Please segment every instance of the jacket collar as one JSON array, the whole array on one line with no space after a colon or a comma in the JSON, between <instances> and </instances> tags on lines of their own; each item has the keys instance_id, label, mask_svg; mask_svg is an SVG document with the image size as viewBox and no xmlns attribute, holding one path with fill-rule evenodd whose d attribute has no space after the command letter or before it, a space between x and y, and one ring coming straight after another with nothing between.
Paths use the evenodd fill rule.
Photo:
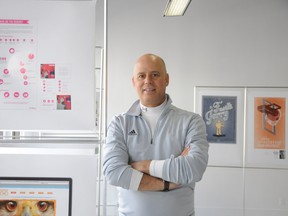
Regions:
<instances>
[{"instance_id":1,"label":"jacket collar","mask_svg":"<svg viewBox=\"0 0 288 216\"><path fill-rule=\"evenodd\" d=\"M140 100L138 100L133 103L133 104L126 113L126 115L138 116L141 115ZM172 100L168 94L166 94L167 100L167 104L166 104L163 112L172 104Z\"/></svg>"}]
</instances>

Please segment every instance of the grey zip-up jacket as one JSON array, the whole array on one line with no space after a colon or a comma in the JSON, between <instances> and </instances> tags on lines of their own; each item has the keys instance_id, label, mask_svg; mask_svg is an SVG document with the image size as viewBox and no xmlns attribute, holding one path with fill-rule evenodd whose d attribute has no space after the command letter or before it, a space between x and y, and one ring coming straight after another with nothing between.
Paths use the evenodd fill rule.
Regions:
<instances>
[{"instance_id":1,"label":"grey zip-up jacket","mask_svg":"<svg viewBox=\"0 0 288 216\"><path fill-rule=\"evenodd\" d=\"M106 143L104 147L103 172L109 184L119 187L119 215L132 216L186 216L194 215L194 192L195 182L200 181L207 166L208 160L208 150L209 146L206 137L207 135L204 121L200 115L180 109L172 105L172 101L167 94L167 103L156 125L153 138L148 124L141 115L140 101L136 101L126 113L114 117L109 125L107 133ZM128 163L142 160L165 160L163 170L162 176L164 180L181 185L179 188L166 192L158 192L152 191L146 192L129 190L132 173L132 168ZM180 156L184 148L189 146L190 150L187 156Z\"/></svg>"}]
</instances>

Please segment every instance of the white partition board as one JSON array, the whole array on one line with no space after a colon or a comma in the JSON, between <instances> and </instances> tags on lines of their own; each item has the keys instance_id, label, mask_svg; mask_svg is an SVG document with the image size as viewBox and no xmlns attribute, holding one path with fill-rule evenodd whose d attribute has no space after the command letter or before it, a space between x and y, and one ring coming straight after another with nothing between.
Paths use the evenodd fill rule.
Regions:
<instances>
[{"instance_id":1,"label":"white partition board","mask_svg":"<svg viewBox=\"0 0 288 216\"><path fill-rule=\"evenodd\" d=\"M245 174L245 216L288 216L288 189L287 185L288 175L288 170L264 169L246 169Z\"/></svg>"},{"instance_id":2,"label":"white partition board","mask_svg":"<svg viewBox=\"0 0 288 216\"><path fill-rule=\"evenodd\" d=\"M73 182L72 197L72 215L87 215L96 216L96 193L97 161L97 155L42 155L28 154L24 155L18 154L11 155L7 154L0 154L0 170L1 176L11 176L18 177L16 176L26 177L71 177Z\"/></svg>"},{"instance_id":3,"label":"white partition board","mask_svg":"<svg viewBox=\"0 0 288 216\"><path fill-rule=\"evenodd\" d=\"M95 78L94 74L95 60L95 1L62 1L14 0L0 0L0 112L0 130L43 130L47 131L64 130L91 131L95 129Z\"/></svg>"},{"instance_id":4,"label":"white partition board","mask_svg":"<svg viewBox=\"0 0 288 216\"><path fill-rule=\"evenodd\" d=\"M243 216L243 189L244 185L243 180L243 168L230 168L208 167L206 171L202 180L198 183L196 183L195 196L195 208L197 216L232 216Z\"/></svg>"},{"instance_id":5,"label":"white partition board","mask_svg":"<svg viewBox=\"0 0 288 216\"><path fill-rule=\"evenodd\" d=\"M209 153L209 165L218 166L236 166L241 167L243 164L243 149L244 141L243 137L244 127L244 88L234 88L212 87L195 87L195 112L201 114L206 124L208 136L208 140L210 144ZM215 123L218 118L224 123L223 129L229 130L226 135L234 133L233 138L234 142L225 141L225 136L219 136L218 141L210 142L209 139L209 135L211 138L214 134ZM204 99L210 97L207 104L204 104ZM213 107L216 102L220 107ZM229 122L231 117L233 117L232 122ZM233 104L229 106L227 104ZM225 117L227 121L224 119Z\"/></svg>"},{"instance_id":6,"label":"white partition board","mask_svg":"<svg viewBox=\"0 0 288 216\"><path fill-rule=\"evenodd\" d=\"M118 191L116 186L113 186L109 184L106 182L102 181L101 184L101 204L103 204L104 204L104 198L105 200L106 198L106 203L105 207L104 205L103 206L102 212L106 211L106 215L109 216L116 216L119 214L118 211ZM104 185L105 184L107 185Z\"/></svg>"}]
</instances>

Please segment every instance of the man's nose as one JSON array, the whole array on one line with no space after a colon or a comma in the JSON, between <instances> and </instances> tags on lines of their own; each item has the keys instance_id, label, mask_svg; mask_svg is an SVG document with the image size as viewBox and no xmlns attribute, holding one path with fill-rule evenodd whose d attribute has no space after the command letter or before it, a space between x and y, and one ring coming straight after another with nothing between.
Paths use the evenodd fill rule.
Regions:
<instances>
[{"instance_id":1,"label":"man's nose","mask_svg":"<svg viewBox=\"0 0 288 216\"><path fill-rule=\"evenodd\" d=\"M150 84L152 81L152 76L151 75L147 75L145 79L145 83L148 84Z\"/></svg>"}]
</instances>

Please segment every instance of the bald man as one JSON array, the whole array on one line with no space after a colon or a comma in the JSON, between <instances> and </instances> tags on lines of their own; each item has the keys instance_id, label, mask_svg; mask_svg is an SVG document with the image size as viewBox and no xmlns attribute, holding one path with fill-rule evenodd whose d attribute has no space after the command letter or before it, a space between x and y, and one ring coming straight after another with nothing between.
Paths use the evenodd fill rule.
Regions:
<instances>
[{"instance_id":1,"label":"bald man","mask_svg":"<svg viewBox=\"0 0 288 216\"><path fill-rule=\"evenodd\" d=\"M145 54L136 60L132 79L132 83L137 93L139 98L126 113L114 117L108 127L106 142L104 149L103 171L107 181L112 185L117 186L119 191L119 216L194 216L194 194L195 182L200 181L206 169L208 161L208 145L205 125L202 117L197 114L180 109L174 106L170 97L166 92L166 88L169 84L169 75L166 70L165 62L161 57L154 54Z\"/></svg>"}]
</instances>

